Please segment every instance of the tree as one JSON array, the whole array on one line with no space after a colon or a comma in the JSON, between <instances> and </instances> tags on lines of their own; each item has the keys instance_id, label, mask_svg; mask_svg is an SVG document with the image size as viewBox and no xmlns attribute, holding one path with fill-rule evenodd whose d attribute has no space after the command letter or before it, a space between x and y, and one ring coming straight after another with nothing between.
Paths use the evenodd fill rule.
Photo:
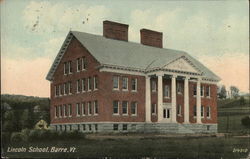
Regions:
<instances>
[{"instance_id":1,"label":"tree","mask_svg":"<svg viewBox=\"0 0 250 159\"><path fill-rule=\"evenodd\" d=\"M239 95L239 89L235 86L230 86L231 95L235 98L237 98Z\"/></svg>"},{"instance_id":2,"label":"tree","mask_svg":"<svg viewBox=\"0 0 250 159\"><path fill-rule=\"evenodd\" d=\"M221 99L225 99L226 97L227 92L225 87L223 84L218 93L218 97Z\"/></svg>"},{"instance_id":3,"label":"tree","mask_svg":"<svg viewBox=\"0 0 250 159\"><path fill-rule=\"evenodd\" d=\"M239 101L240 103L240 105L245 105L246 103L245 98L242 96L241 96Z\"/></svg>"}]
</instances>

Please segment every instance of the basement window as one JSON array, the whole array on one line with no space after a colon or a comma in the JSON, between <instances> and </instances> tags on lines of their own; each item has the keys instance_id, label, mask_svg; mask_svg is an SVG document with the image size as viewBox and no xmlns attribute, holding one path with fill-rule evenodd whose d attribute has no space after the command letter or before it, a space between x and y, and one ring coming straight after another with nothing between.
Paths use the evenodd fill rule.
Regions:
<instances>
[{"instance_id":1,"label":"basement window","mask_svg":"<svg viewBox=\"0 0 250 159\"><path fill-rule=\"evenodd\" d=\"M118 131L118 124L113 124L113 130Z\"/></svg>"}]
</instances>

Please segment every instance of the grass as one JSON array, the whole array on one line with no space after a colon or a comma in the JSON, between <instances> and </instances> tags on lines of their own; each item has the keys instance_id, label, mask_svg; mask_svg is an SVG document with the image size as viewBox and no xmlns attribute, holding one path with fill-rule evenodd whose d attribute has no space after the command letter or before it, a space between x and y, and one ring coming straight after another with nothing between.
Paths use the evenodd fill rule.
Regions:
<instances>
[{"instance_id":1,"label":"grass","mask_svg":"<svg viewBox=\"0 0 250 159\"><path fill-rule=\"evenodd\" d=\"M64 147L76 147L77 152L73 153L8 153L7 155L10 157L18 157L22 156L23 158L34 157L57 157L61 158L74 157L105 157L103 156L112 157L141 157L145 156L154 157L162 157L164 156L168 158L204 158L208 159L225 158L230 159L246 157L248 153L233 153L234 148L247 148L249 153L250 148L249 139L232 137L228 138L220 137L222 138L214 137L190 137L186 138L182 137L166 138L168 137L156 138L152 138L147 138L119 139L89 140L87 139L75 141L60 141L51 143L47 142L40 142L29 144L25 143L19 144L15 144L15 146L20 146L27 147L32 146L45 147L49 146Z\"/></svg>"}]
</instances>

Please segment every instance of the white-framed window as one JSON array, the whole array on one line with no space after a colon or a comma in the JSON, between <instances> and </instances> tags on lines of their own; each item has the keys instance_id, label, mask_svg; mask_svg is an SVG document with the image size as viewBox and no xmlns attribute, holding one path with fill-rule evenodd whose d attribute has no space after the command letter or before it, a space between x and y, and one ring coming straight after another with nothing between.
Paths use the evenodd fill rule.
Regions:
<instances>
[{"instance_id":1,"label":"white-framed window","mask_svg":"<svg viewBox=\"0 0 250 159\"><path fill-rule=\"evenodd\" d=\"M76 112L77 116L80 116L81 114L80 103L77 103L76 106Z\"/></svg>"},{"instance_id":2,"label":"white-framed window","mask_svg":"<svg viewBox=\"0 0 250 159\"><path fill-rule=\"evenodd\" d=\"M193 110L193 116L196 117L197 115L197 107L198 106L194 105Z\"/></svg>"},{"instance_id":3,"label":"white-framed window","mask_svg":"<svg viewBox=\"0 0 250 159\"><path fill-rule=\"evenodd\" d=\"M204 87L205 86L201 85L201 91L200 89L201 93L201 95L200 93L201 97L204 97Z\"/></svg>"},{"instance_id":4,"label":"white-framed window","mask_svg":"<svg viewBox=\"0 0 250 159\"><path fill-rule=\"evenodd\" d=\"M72 94L72 82L68 82L68 88L69 90L68 89L69 94Z\"/></svg>"},{"instance_id":5,"label":"white-framed window","mask_svg":"<svg viewBox=\"0 0 250 159\"><path fill-rule=\"evenodd\" d=\"M113 76L113 89L115 90L119 90L119 77L117 76Z\"/></svg>"},{"instance_id":6,"label":"white-framed window","mask_svg":"<svg viewBox=\"0 0 250 159\"><path fill-rule=\"evenodd\" d=\"M82 70L86 70L87 66L87 62L86 57L82 57Z\"/></svg>"},{"instance_id":7,"label":"white-framed window","mask_svg":"<svg viewBox=\"0 0 250 159\"><path fill-rule=\"evenodd\" d=\"M62 116L67 117L68 116L67 111L67 105L65 103L63 106L64 111L64 115Z\"/></svg>"},{"instance_id":8,"label":"white-framed window","mask_svg":"<svg viewBox=\"0 0 250 159\"><path fill-rule=\"evenodd\" d=\"M119 113L119 101L113 101L113 114L118 115Z\"/></svg>"},{"instance_id":9,"label":"white-framed window","mask_svg":"<svg viewBox=\"0 0 250 159\"><path fill-rule=\"evenodd\" d=\"M169 85L164 85L164 93L163 91L164 98L170 98L170 90Z\"/></svg>"},{"instance_id":10,"label":"white-framed window","mask_svg":"<svg viewBox=\"0 0 250 159\"><path fill-rule=\"evenodd\" d=\"M70 104L68 104L68 112L70 118L72 115L72 105Z\"/></svg>"},{"instance_id":11,"label":"white-framed window","mask_svg":"<svg viewBox=\"0 0 250 159\"><path fill-rule=\"evenodd\" d=\"M66 62L64 62L64 75L67 75L68 73L68 63Z\"/></svg>"},{"instance_id":12,"label":"white-framed window","mask_svg":"<svg viewBox=\"0 0 250 159\"><path fill-rule=\"evenodd\" d=\"M128 115L128 102L126 101L122 101L122 114L124 115Z\"/></svg>"},{"instance_id":13,"label":"white-framed window","mask_svg":"<svg viewBox=\"0 0 250 159\"><path fill-rule=\"evenodd\" d=\"M201 109L201 117L204 118L204 106L202 104Z\"/></svg>"},{"instance_id":14,"label":"white-framed window","mask_svg":"<svg viewBox=\"0 0 250 159\"><path fill-rule=\"evenodd\" d=\"M77 93L80 93L81 91L81 81L79 80L77 80Z\"/></svg>"},{"instance_id":15,"label":"white-framed window","mask_svg":"<svg viewBox=\"0 0 250 159\"><path fill-rule=\"evenodd\" d=\"M208 97L209 99L210 95L210 86L206 86L206 97Z\"/></svg>"},{"instance_id":16,"label":"white-framed window","mask_svg":"<svg viewBox=\"0 0 250 159\"><path fill-rule=\"evenodd\" d=\"M67 93L67 83L62 84L64 85L63 88L64 95L68 94Z\"/></svg>"},{"instance_id":17,"label":"white-framed window","mask_svg":"<svg viewBox=\"0 0 250 159\"><path fill-rule=\"evenodd\" d=\"M88 103L88 115L92 115L92 106L90 100Z\"/></svg>"},{"instance_id":18,"label":"white-framed window","mask_svg":"<svg viewBox=\"0 0 250 159\"><path fill-rule=\"evenodd\" d=\"M64 95L64 84L62 84L61 87L60 92L61 90L61 95Z\"/></svg>"},{"instance_id":19,"label":"white-framed window","mask_svg":"<svg viewBox=\"0 0 250 159\"><path fill-rule=\"evenodd\" d=\"M94 100L94 115L97 115L99 112L98 103L97 99L95 102Z\"/></svg>"},{"instance_id":20,"label":"white-framed window","mask_svg":"<svg viewBox=\"0 0 250 159\"><path fill-rule=\"evenodd\" d=\"M88 82L88 91L91 91L92 87L91 89L91 77L89 77L88 80L87 84Z\"/></svg>"},{"instance_id":21,"label":"white-framed window","mask_svg":"<svg viewBox=\"0 0 250 159\"><path fill-rule=\"evenodd\" d=\"M131 81L131 91L136 92L137 90L137 78L132 78Z\"/></svg>"},{"instance_id":22,"label":"white-framed window","mask_svg":"<svg viewBox=\"0 0 250 159\"><path fill-rule=\"evenodd\" d=\"M58 85L59 96L61 96L61 85Z\"/></svg>"},{"instance_id":23,"label":"white-framed window","mask_svg":"<svg viewBox=\"0 0 250 159\"><path fill-rule=\"evenodd\" d=\"M178 105L177 110L177 115L180 116L181 116L182 111L182 107L179 103Z\"/></svg>"},{"instance_id":24,"label":"white-framed window","mask_svg":"<svg viewBox=\"0 0 250 159\"><path fill-rule=\"evenodd\" d=\"M55 87L55 96L59 96L59 86L57 84Z\"/></svg>"},{"instance_id":25,"label":"white-framed window","mask_svg":"<svg viewBox=\"0 0 250 159\"><path fill-rule=\"evenodd\" d=\"M152 115L156 115L157 108L156 105L157 107L156 103L152 103L151 106L151 113Z\"/></svg>"},{"instance_id":26,"label":"white-framed window","mask_svg":"<svg viewBox=\"0 0 250 159\"><path fill-rule=\"evenodd\" d=\"M211 118L211 110L210 106L207 106L206 109L206 116L207 118Z\"/></svg>"},{"instance_id":27,"label":"white-framed window","mask_svg":"<svg viewBox=\"0 0 250 159\"><path fill-rule=\"evenodd\" d=\"M60 105L59 108L59 117L61 118L63 116L63 112L62 105Z\"/></svg>"},{"instance_id":28,"label":"white-framed window","mask_svg":"<svg viewBox=\"0 0 250 159\"><path fill-rule=\"evenodd\" d=\"M82 116L85 116L86 113L85 108L85 102L82 102Z\"/></svg>"},{"instance_id":29,"label":"white-framed window","mask_svg":"<svg viewBox=\"0 0 250 159\"><path fill-rule=\"evenodd\" d=\"M122 124L122 129L123 131L127 131L127 124Z\"/></svg>"},{"instance_id":30,"label":"white-framed window","mask_svg":"<svg viewBox=\"0 0 250 159\"><path fill-rule=\"evenodd\" d=\"M118 131L119 125L117 124L113 124L113 130Z\"/></svg>"},{"instance_id":31,"label":"white-framed window","mask_svg":"<svg viewBox=\"0 0 250 159\"><path fill-rule=\"evenodd\" d=\"M182 84L179 82L177 82L177 92L178 94L182 94Z\"/></svg>"},{"instance_id":32,"label":"white-framed window","mask_svg":"<svg viewBox=\"0 0 250 159\"><path fill-rule=\"evenodd\" d=\"M196 96L197 94L197 86L195 85L193 85L193 95Z\"/></svg>"},{"instance_id":33,"label":"white-framed window","mask_svg":"<svg viewBox=\"0 0 250 159\"><path fill-rule=\"evenodd\" d=\"M82 69L82 65L81 58L77 58L77 72L80 72Z\"/></svg>"},{"instance_id":34,"label":"white-framed window","mask_svg":"<svg viewBox=\"0 0 250 159\"><path fill-rule=\"evenodd\" d=\"M151 85L152 92L156 92L156 86L157 88L156 81L154 80L152 80Z\"/></svg>"},{"instance_id":35,"label":"white-framed window","mask_svg":"<svg viewBox=\"0 0 250 159\"><path fill-rule=\"evenodd\" d=\"M137 102L133 101L132 103L131 101L131 114L132 116L136 116L137 114Z\"/></svg>"},{"instance_id":36,"label":"white-framed window","mask_svg":"<svg viewBox=\"0 0 250 159\"><path fill-rule=\"evenodd\" d=\"M122 89L123 91L127 91L128 89L128 78L126 77L122 77Z\"/></svg>"},{"instance_id":37,"label":"white-framed window","mask_svg":"<svg viewBox=\"0 0 250 159\"><path fill-rule=\"evenodd\" d=\"M68 64L69 74L72 74L73 70L72 69L72 61L69 61Z\"/></svg>"},{"instance_id":38,"label":"white-framed window","mask_svg":"<svg viewBox=\"0 0 250 159\"><path fill-rule=\"evenodd\" d=\"M82 92L85 92L86 90L86 78L83 78L82 81Z\"/></svg>"},{"instance_id":39,"label":"white-framed window","mask_svg":"<svg viewBox=\"0 0 250 159\"><path fill-rule=\"evenodd\" d=\"M55 118L58 118L59 116L58 106L54 106L55 116Z\"/></svg>"},{"instance_id":40,"label":"white-framed window","mask_svg":"<svg viewBox=\"0 0 250 159\"><path fill-rule=\"evenodd\" d=\"M94 86L94 90L97 90L98 88L98 77L96 76L94 76L93 81Z\"/></svg>"}]
</instances>

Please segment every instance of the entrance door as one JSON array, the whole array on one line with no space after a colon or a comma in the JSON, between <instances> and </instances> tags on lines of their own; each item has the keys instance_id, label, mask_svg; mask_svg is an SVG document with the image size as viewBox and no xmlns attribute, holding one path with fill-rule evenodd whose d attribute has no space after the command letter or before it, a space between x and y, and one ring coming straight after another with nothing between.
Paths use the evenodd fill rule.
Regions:
<instances>
[{"instance_id":1,"label":"entrance door","mask_svg":"<svg viewBox=\"0 0 250 159\"><path fill-rule=\"evenodd\" d=\"M168 119L170 119L170 115L171 111L170 110L172 109L170 109L166 108L168 109L163 109L163 118Z\"/></svg>"}]
</instances>

